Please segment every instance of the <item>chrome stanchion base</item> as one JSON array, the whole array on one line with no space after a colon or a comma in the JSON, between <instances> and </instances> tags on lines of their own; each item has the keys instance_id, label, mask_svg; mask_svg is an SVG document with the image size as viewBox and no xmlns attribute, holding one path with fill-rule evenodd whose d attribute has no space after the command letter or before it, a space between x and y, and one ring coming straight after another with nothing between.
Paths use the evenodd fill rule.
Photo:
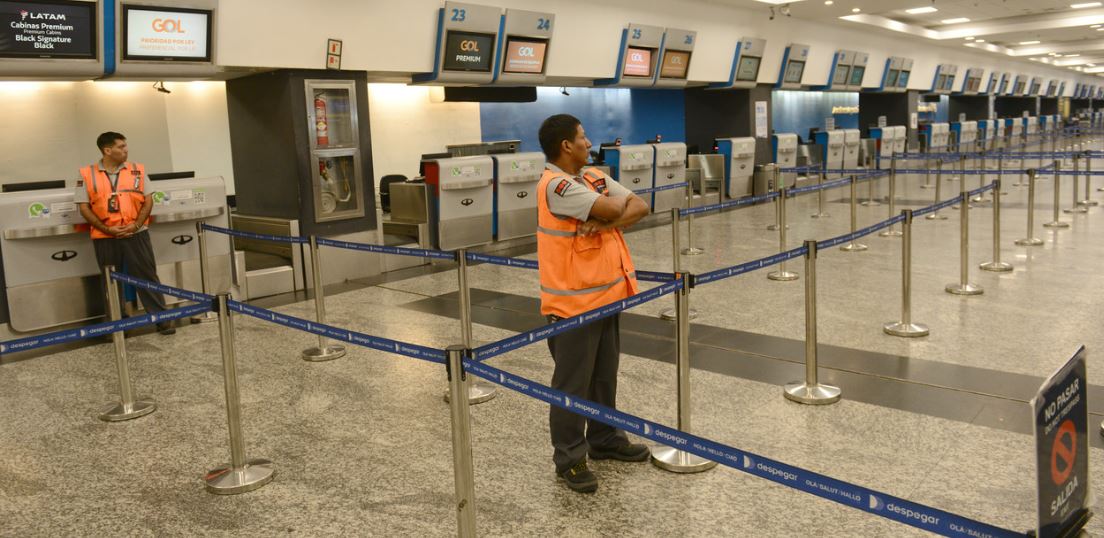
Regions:
<instances>
[{"instance_id":1,"label":"chrome stanchion base","mask_svg":"<svg viewBox=\"0 0 1104 538\"><path fill-rule=\"evenodd\" d=\"M204 479L208 493L227 495L243 493L257 489L271 482L275 473L274 465L271 461L263 459L251 459L242 468L234 468L229 464L219 467L208 472Z\"/></svg>"},{"instance_id":2,"label":"chrome stanchion base","mask_svg":"<svg viewBox=\"0 0 1104 538\"><path fill-rule=\"evenodd\" d=\"M717 463L686 452L671 447L661 446L652 450L651 457L652 463L663 470L678 473L694 473L706 471L715 467Z\"/></svg>"},{"instance_id":3,"label":"chrome stanchion base","mask_svg":"<svg viewBox=\"0 0 1104 538\"><path fill-rule=\"evenodd\" d=\"M784 395L786 399L799 403L813 405L825 405L835 403L839 401L841 397L841 390L837 387L821 384L809 385L804 382L793 382L788 384L784 388Z\"/></svg>"},{"instance_id":4,"label":"chrome stanchion base","mask_svg":"<svg viewBox=\"0 0 1104 538\"><path fill-rule=\"evenodd\" d=\"M948 284L945 288L945 292L957 295L979 295L984 293L984 290L979 286L969 283L963 284L955 283L953 284Z\"/></svg>"},{"instance_id":5,"label":"chrome stanchion base","mask_svg":"<svg viewBox=\"0 0 1104 538\"><path fill-rule=\"evenodd\" d=\"M860 203L859 205L870 207L878 206L882 205L879 201L871 199L869 199L865 201Z\"/></svg>"},{"instance_id":6,"label":"chrome stanchion base","mask_svg":"<svg viewBox=\"0 0 1104 538\"><path fill-rule=\"evenodd\" d=\"M790 281L797 280L800 276L796 273L788 271L774 271L767 274L767 278L771 280L778 281Z\"/></svg>"},{"instance_id":7,"label":"chrome stanchion base","mask_svg":"<svg viewBox=\"0 0 1104 538\"><path fill-rule=\"evenodd\" d=\"M881 237L899 237L903 236L903 232L890 228L878 234Z\"/></svg>"},{"instance_id":8,"label":"chrome stanchion base","mask_svg":"<svg viewBox=\"0 0 1104 538\"><path fill-rule=\"evenodd\" d=\"M930 329L925 325L917 323L905 323L901 321L886 323L883 327L884 332L889 335L901 337L920 337L930 335Z\"/></svg>"},{"instance_id":9,"label":"chrome stanchion base","mask_svg":"<svg viewBox=\"0 0 1104 538\"><path fill-rule=\"evenodd\" d=\"M673 308L664 310L660 314L660 318L669 321L673 321L677 319L677 313L676 309ZM698 315L697 311L692 308L688 310L690 320L696 319Z\"/></svg>"},{"instance_id":10,"label":"chrome stanchion base","mask_svg":"<svg viewBox=\"0 0 1104 538\"><path fill-rule=\"evenodd\" d=\"M850 242L845 245L840 247L840 250L850 252L856 252L868 250L868 246L864 244L854 242Z\"/></svg>"},{"instance_id":11,"label":"chrome stanchion base","mask_svg":"<svg viewBox=\"0 0 1104 538\"><path fill-rule=\"evenodd\" d=\"M1070 224L1066 222L1058 221L1054 221L1052 222L1044 223L1042 226L1049 228L1069 228Z\"/></svg>"},{"instance_id":12,"label":"chrome stanchion base","mask_svg":"<svg viewBox=\"0 0 1104 538\"><path fill-rule=\"evenodd\" d=\"M831 215L825 212L820 212L810 215L811 218L829 218Z\"/></svg>"},{"instance_id":13,"label":"chrome stanchion base","mask_svg":"<svg viewBox=\"0 0 1104 538\"><path fill-rule=\"evenodd\" d=\"M468 401L469 405L475 405L486 402L494 398L497 394L497 389L494 385L476 378L472 378L469 383L468 392ZM446 403L450 403L450 395L447 389L444 394L443 398Z\"/></svg>"},{"instance_id":14,"label":"chrome stanchion base","mask_svg":"<svg viewBox=\"0 0 1104 538\"><path fill-rule=\"evenodd\" d=\"M108 422L115 422L128 420L138 418L152 413L156 410L157 406L156 402L151 398L147 397L139 397L133 404L127 405L120 402L115 402L107 404L98 416L99 419Z\"/></svg>"},{"instance_id":15,"label":"chrome stanchion base","mask_svg":"<svg viewBox=\"0 0 1104 538\"><path fill-rule=\"evenodd\" d=\"M325 348L313 347L307 349L302 352L302 359L311 362L322 362L337 359L346 355L346 348L341 345L327 345Z\"/></svg>"},{"instance_id":16,"label":"chrome stanchion base","mask_svg":"<svg viewBox=\"0 0 1104 538\"><path fill-rule=\"evenodd\" d=\"M1044 244L1043 239L1031 237L1033 238L1025 238L1014 241L1017 246L1040 246Z\"/></svg>"},{"instance_id":17,"label":"chrome stanchion base","mask_svg":"<svg viewBox=\"0 0 1104 538\"><path fill-rule=\"evenodd\" d=\"M1080 213L1087 213L1089 208L1082 206L1070 208L1063 210L1063 213L1069 214Z\"/></svg>"},{"instance_id":18,"label":"chrome stanchion base","mask_svg":"<svg viewBox=\"0 0 1104 538\"><path fill-rule=\"evenodd\" d=\"M980 263L978 267L982 270L992 272L1011 272L1014 268L1010 263L1004 262L991 262Z\"/></svg>"},{"instance_id":19,"label":"chrome stanchion base","mask_svg":"<svg viewBox=\"0 0 1104 538\"><path fill-rule=\"evenodd\" d=\"M696 247L689 247L682 249L681 254L689 256L699 255L704 253L704 249Z\"/></svg>"},{"instance_id":20,"label":"chrome stanchion base","mask_svg":"<svg viewBox=\"0 0 1104 538\"><path fill-rule=\"evenodd\" d=\"M933 183L928 183L920 185L920 188L925 189L930 189L935 187L935 184Z\"/></svg>"},{"instance_id":21,"label":"chrome stanchion base","mask_svg":"<svg viewBox=\"0 0 1104 538\"><path fill-rule=\"evenodd\" d=\"M771 224L766 227L767 230L771 231L775 231L779 230L779 228L778 224ZM787 230L791 228L787 224L786 228Z\"/></svg>"},{"instance_id":22,"label":"chrome stanchion base","mask_svg":"<svg viewBox=\"0 0 1104 538\"><path fill-rule=\"evenodd\" d=\"M214 322L218 320L218 316L214 311L209 311L190 318L191 323L203 323Z\"/></svg>"},{"instance_id":23,"label":"chrome stanchion base","mask_svg":"<svg viewBox=\"0 0 1104 538\"><path fill-rule=\"evenodd\" d=\"M948 220L948 217L944 215L940 215L938 212L934 212L925 216L926 221L927 220Z\"/></svg>"},{"instance_id":24,"label":"chrome stanchion base","mask_svg":"<svg viewBox=\"0 0 1104 538\"><path fill-rule=\"evenodd\" d=\"M1101 187L1096 190L1099 192L1104 192L1104 187Z\"/></svg>"},{"instance_id":25,"label":"chrome stanchion base","mask_svg":"<svg viewBox=\"0 0 1104 538\"><path fill-rule=\"evenodd\" d=\"M1078 202L1079 205L1084 206L1098 206L1099 202L1095 200L1088 199L1086 200L1082 200Z\"/></svg>"}]
</instances>

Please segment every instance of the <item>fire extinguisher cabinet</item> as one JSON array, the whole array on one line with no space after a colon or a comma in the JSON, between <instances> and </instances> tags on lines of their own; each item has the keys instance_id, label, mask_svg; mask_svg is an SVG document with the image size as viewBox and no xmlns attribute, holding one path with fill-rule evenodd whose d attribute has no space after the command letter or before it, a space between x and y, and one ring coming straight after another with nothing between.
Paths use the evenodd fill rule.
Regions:
<instances>
[{"instance_id":1,"label":"fire extinguisher cabinet","mask_svg":"<svg viewBox=\"0 0 1104 538\"><path fill-rule=\"evenodd\" d=\"M299 220L301 233L331 236L375 229L375 210L367 210L366 203L373 202L371 154L367 98L366 73L337 71L280 70L227 81L227 92L237 209L242 214Z\"/></svg>"}]
</instances>

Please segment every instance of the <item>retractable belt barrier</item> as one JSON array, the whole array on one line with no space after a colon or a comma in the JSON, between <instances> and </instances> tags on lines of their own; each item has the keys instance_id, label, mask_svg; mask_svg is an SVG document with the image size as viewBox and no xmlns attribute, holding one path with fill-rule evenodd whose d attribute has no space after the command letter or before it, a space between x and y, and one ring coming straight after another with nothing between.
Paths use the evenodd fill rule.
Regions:
<instances>
[{"instance_id":1,"label":"retractable belt barrier","mask_svg":"<svg viewBox=\"0 0 1104 538\"><path fill-rule=\"evenodd\" d=\"M779 196L778 192L774 191L761 195L744 197L719 203L679 210L680 217L684 217L712 211L754 204L774 199Z\"/></svg>"},{"instance_id":2,"label":"retractable belt barrier","mask_svg":"<svg viewBox=\"0 0 1104 538\"><path fill-rule=\"evenodd\" d=\"M817 251L826 249L861 238L891 226L904 221L904 216L898 215L873 225L829 239L817 241Z\"/></svg>"},{"instance_id":3,"label":"retractable belt barrier","mask_svg":"<svg viewBox=\"0 0 1104 538\"><path fill-rule=\"evenodd\" d=\"M807 250L805 245L794 249L755 260L693 276L692 281L694 286L702 285L751 272L766 267L770 267L783 261L798 257L804 256Z\"/></svg>"},{"instance_id":4,"label":"retractable belt barrier","mask_svg":"<svg viewBox=\"0 0 1104 538\"><path fill-rule=\"evenodd\" d=\"M294 243L305 243L309 240L305 238L296 236L282 236L249 232L220 227L202 223L201 227L205 230L224 234L242 238L266 241Z\"/></svg>"},{"instance_id":5,"label":"retractable belt barrier","mask_svg":"<svg viewBox=\"0 0 1104 538\"><path fill-rule=\"evenodd\" d=\"M454 253L436 250L415 248L385 246L351 242L317 237L316 240L318 245L323 246L327 246L345 249L376 253L392 254L413 257L423 257L448 260L455 260L456 257Z\"/></svg>"},{"instance_id":6,"label":"retractable belt barrier","mask_svg":"<svg viewBox=\"0 0 1104 538\"><path fill-rule=\"evenodd\" d=\"M126 318L118 321L103 322L69 330L58 331L37 336L15 339L0 343L0 354L31 350L109 334L120 331L124 331L153 324L191 317L212 310L212 305L209 301L204 303L171 309L156 313Z\"/></svg>"},{"instance_id":7,"label":"retractable belt barrier","mask_svg":"<svg viewBox=\"0 0 1104 538\"><path fill-rule=\"evenodd\" d=\"M646 194L687 187L689 184L686 182L679 183L668 185L638 190L632 190L633 194Z\"/></svg>"}]
</instances>

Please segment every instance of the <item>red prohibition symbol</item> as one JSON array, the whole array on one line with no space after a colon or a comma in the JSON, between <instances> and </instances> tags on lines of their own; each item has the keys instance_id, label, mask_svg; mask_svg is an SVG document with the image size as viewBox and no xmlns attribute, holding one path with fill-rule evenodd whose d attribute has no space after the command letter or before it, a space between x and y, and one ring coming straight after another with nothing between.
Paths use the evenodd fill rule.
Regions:
<instances>
[{"instance_id":1,"label":"red prohibition symbol","mask_svg":"<svg viewBox=\"0 0 1104 538\"><path fill-rule=\"evenodd\" d=\"M1051 453L1051 477L1054 484L1060 486L1068 480L1073 470L1077 448L1077 436L1073 420L1066 419L1059 427L1055 437ZM1064 439L1068 439L1068 444Z\"/></svg>"}]
</instances>

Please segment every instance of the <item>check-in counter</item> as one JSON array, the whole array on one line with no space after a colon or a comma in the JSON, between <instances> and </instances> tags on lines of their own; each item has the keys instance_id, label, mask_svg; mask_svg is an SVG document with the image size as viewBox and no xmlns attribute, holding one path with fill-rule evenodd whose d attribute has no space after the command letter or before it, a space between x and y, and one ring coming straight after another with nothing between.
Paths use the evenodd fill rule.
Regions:
<instances>
[{"instance_id":1,"label":"check-in counter","mask_svg":"<svg viewBox=\"0 0 1104 538\"><path fill-rule=\"evenodd\" d=\"M733 199L751 195L753 186L753 179L755 171L755 139L751 137L733 138L718 139L716 143L719 153L725 157L725 183L724 191L728 197Z\"/></svg>"},{"instance_id":2,"label":"check-in counter","mask_svg":"<svg viewBox=\"0 0 1104 538\"><path fill-rule=\"evenodd\" d=\"M443 250L452 250L487 244L493 241L494 169L494 160L489 156L469 156L438 159L427 162L425 168L428 202L430 210L430 235L433 247Z\"/></svg>"},{"instance_id":3,"label":"check-in counter","mask_svg":"<svg viewBox=\"0 0 1104 538\"><path fill-rule=\"evenodd\" d=\"M848 169L858 169L860 157L859 156L860 152L861 134L858 129L848 129L843 130L844 136L844 145L843 168Z\"/></svg>"},{"instance_id":4,"label":"check-in counter","mask_svg":"<svg viewBox=\"0 0 1104 538\"><path fill-rule=\"evenodd\" d=\"M899 132L896 126L887 126L885 127L872 127L870 130L870 136L875 141L876 147L876 167L880 169L889 169L892 163L892 159L897 147L897 137Z\"/></svg>"},{"instance_id":5,"label":"check-in counter","mask_svg":"<svg viewBox=\"0 0 1104 538\"><path fill-rule=\"evenodd\" d=\"M65 188L0 194L0 251L4 274L5 296L11 330L18 332L37 331L102 317L105 311L103 285L88 229L74 201L74 189ZM151 184L155 204L151 217L150 233L160 278L165 284L199 290L200 284L195 222L200 221L219 226L227 226L226 196L222 178L168 180ZM229 242L225 235L207 234L214 290L229 288ZM165 301L171 304L177 300L167 296Z\"/></svg>"},{"instance_id":6,"label":"check-in counter","mask_svg":"<svg viewBox=\"0 0 1104 538\"><path fill-rule=\"evenodd\" d=\"M793 168L797 166L797 160L798 138L796 134L792 133L780 133L772 135L772 161L780 168ZM796 183L797 174L792 172L785 172L780 174L783 185L792 186Z\"/></svg>"},{"instance_id":7,"label":"check-in counter","mask_svg":"<svg viewBox=\"0 0 1104 538\"><path fill-rule=\"evenodd\" d=\"M610 176L622 185L634 192L652 188L654 184L654 151L650 145L629 145L606 148L606 163L610 168ZM642 193L641 197L647 201L651 199L650 195Z\"/></svg>"},{"instance_id":8,"label":"check-in counter","mask_svg":"<svg viewBox=\"0 0 1104 538\"><path fill-rule=\"evenodd\" d=\"M659 187L686 182L686 162L687 148L685 143L658 143L653 145L654 151L654 185ZM671 189L654 193L650 199L646 198L645 201L649 201L653 212L667 212L676 207L682 208L685 204L686 189Z\"/></svg>"},{"instance_id":9,"label":"check-in counter","mask_svg":"<svg viewBox=\"0 0 1104 538\"><path fill-rule=\"evenodd\" d=\"M494 171L495 188L494 211L494 237L499 241L509 239L535 235L537 227L537 194L536 189L544 170L545 156L538 152L506 154L493 156L495 166Z\"/></svg>"}]
</instances>

